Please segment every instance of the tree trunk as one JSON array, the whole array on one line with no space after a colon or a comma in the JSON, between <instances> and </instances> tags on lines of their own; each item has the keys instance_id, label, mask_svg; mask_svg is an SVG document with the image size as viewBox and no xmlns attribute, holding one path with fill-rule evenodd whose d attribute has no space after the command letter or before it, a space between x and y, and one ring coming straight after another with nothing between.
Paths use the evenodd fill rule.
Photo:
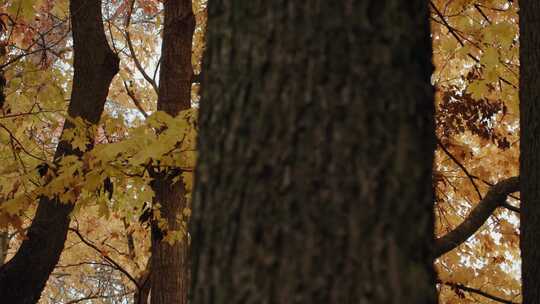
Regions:
<instances>
[{"instance_id":1,"label":"tree trunk","mask_svg":"<svg viewBox=\"0 0 540 304\"><path fill-rule=\"evenodd\" d=\"M6 230L0 230L0 267L4 264L7 257L8 252L9 248L9 241L10 241L8 228L4 229Z\"/></svg>"},{"instance_id":2,"label":"tree trunk","mask_svg":"<svg viewBox=\"0 0 540 304\"><path fill-rule=\"evenodd\" d=\"M73 208L73 202L61 202L57 199L42 197L39 202L35 217L28 231L27 238L23 242L15 256L0 269L0 298L2 303L19 304L28 304L37 302L49 276L58 261L64 246L70 220L69 215ZM110 84L118 69L119 60L109 47L103 29L100 0L71 0L70 5L73 38L74 60L74 74L71 100L68 109L69 117L80 117L93 124L97 123L102 113ZM66 155L82 155L81 151L74 149L66 140L61 140L55 153L55 161ZM64 130L74 127L66 120Z\"/></svg>"},{"instance_id":3,"label":"tree trunk","mask_svg":"<svg viewBox=\"0 0 540 304\"><path fill-rule=\"evenodd\" d=\"M151 268L150 260L147 264L144 271L142 273L137 279L139 284L138 288L134 294L133 301L134 304L145 304L149 303L149 299L151 284L150 279L149 279L151 275L151 271L150 266Z\"/></svg>"},{"instance_id":4,"label":"tree trunk","mask_svg":"<svg viewBox=\"0 0 540 304\"><path fill-rule=\"evenodd\" d=\"M375 0L314 0L310 1L217 0L209 2L208 50L206 55L199 126L199 161L197 166L192 218L193 304L277 303L436 303L436 291L430 250L433 242L433 194L431 174L434 149L434 100L430 77L433 70L427 0Z\"/></svg>"},{"instance_id":5,"label":"tree trunk","mask_svg":"<svg viewBox=\"0 0 540 304\"><path fill-rule=\"evenodd\" d=\"M191 88L193 71L191 61L192 39L195 26L195 19L192 9L191 0L167 0L164 4L164 27L158 101L157 108L173 116L191 107ZM162 234L153 222L152 245L151 304L186 304L189 285L189 254L187 237L172 245L162 241ZM178 220L187 204L185 188L181 181L174 183L173 178L177 175L179 170L169 170L153 174L154 178L152 186L155 193L154 204L159 203L161 207L161 216L167 220L168 229L176 231L181 230L181 224Z\"/></svg>"},{"instance_id":6,"label":"tree trunk","mask_svg":"<svg viewBox=\"0 0 540 304\"><path fill-rule=\"evenodd\" d=\"M540 240L540 160L539 156L540 148L540 79L537 74L540 69L540 32L538 32L538 19L540 15L540 2L533 0L520 0L520 7L520 92L520 155L521 221L520 243L522 259L522 285L523 303L532 304L540 303L540 251L538 247Z\"/></svg>"}]
</instances>

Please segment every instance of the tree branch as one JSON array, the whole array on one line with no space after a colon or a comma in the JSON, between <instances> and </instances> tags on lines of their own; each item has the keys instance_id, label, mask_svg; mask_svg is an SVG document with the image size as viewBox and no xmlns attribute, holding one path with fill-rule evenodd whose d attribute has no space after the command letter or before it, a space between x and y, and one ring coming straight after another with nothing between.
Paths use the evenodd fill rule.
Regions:
<instances>
[{"instance_id":1,"label":"tree branch","mask_svg":"<svg viewBox=\"0 0 540 304\"><path fill-rule=\"evenodd\" d=\"M116 269L122 273L135 285L137 289L141 288L138 281L125 269L117 262L113 259L108 256L109 255L104 255L102 250L101 250L95 245L89 241L85 239L79 231L78 229L73 228L69 228L69 232L70 231L76 234L81 241L86 245L91 248L98 253L107 261L113 265Z\"/></svg>"},{"instance_id":2,"label":"tree branch","mask_svg":"<svg viewBox=\"0 0 540 304\"><path fill-rule=\"evenodd\" d=\"M154 80L149 76L139 60L136 53L134 48L133 45L129 31L126 29L124 37L125 36L126 41L130 54L130 55L137 69L141 74L146 81L150 84L156 93L160 92L159 91L158 86Z\"/></svg>"},{"instance_id":3,"label":"tree branch","mask_svg":"<svg viewBox=\"0 0 540 304\"><path fill-rule=\"evenodd\" d=\"M463 39L457 34L456 29L451 26L447 21L443 14L441 12L432 1L430 1L430 5L434 11L437 16L438 16L440 20L441 18L440 23L446 27L449 32L457 41L462 47L465 45ZM506 79L500 76L499 75L499 80L517 89L517 86ZM479 64L480 64L480 60L470 53L466 54L474 61Z\"/></svg>"},{"instance_id":4,"label":"tree branch","mask_svg":"<svg viewBox=\"0 0 540 304\"><path fill-rule=\"evenodd\" d=\"M449 152L439 139L437 139L437 143L438 145L449 158L462 170L469 179L475 190L480 200L484 199L483 198L479 189L478 185L475 183L474 179L475 177L469 173L469 172L464 165L459 162L456 157Z\"/></svg>"},{"instance_id":5,"label":"tree branch","mask_svg":"<svg viewBox=\"0 0 540 304\"><path fill-rule=\"evenodd\" d=\"M442 237L435 240L433 251L433 257L436 258L454 249L464 242L480 228L491 215L496 208L501 206L505 206L507 196L512 193L519 191L519 177L512 177L507 179L503 180L492 186L485 196L471 212L465 220L456 228Z\"/></svg>"},{"instance_id":6,"label":"tree branch","mask_svg":"<svg viewBox=\"0 0 540 304\"><path fill-rule=\"evenodd\" d=\"M518 207L516 207L507 202L505 202L500 206L503 207L511 211L518 213L520 213L520 208Z\"/></svg>"},{"instance_id":7,"label":"tree branch","mask_svg":"<svg viewBox=\"0 0 540 304\"><path fill-rule=\"evenodd\" d=\"M71 218L70 214L74 207L73 201L63 202L57 197L51 197L41 196L33 219L26 236L15 255L0 268L0 299L5 303L37 303L48 278L58 261L63 250ZM72 29L73 61L73 78L70 102L67 111L68 116L74 118L79 117L91 124L97 125L102 114L112 79L117 74L119 67L119 58L111 50L104 32L101 0L88 1L84 0L69 0L69 7ZM60 136L54 157L55 164L64 156L82 156L82 151L72 146L65 136ZM64 124L62 134L76 126L68 120Z\"/></svg>"},{"instance_id":8,"label":"tree branch","mask_svg":"<svg viewBox=\"0 0 540 304\"><path fill-rule=\"evenodd\" d=\"M474 288L463 285L463 284L451 282L443 282L438 280L438 282L437 283L448 286L452 288L461 290L467 292L476 294L480 295L484 297L500 303L511 304L520 304L520 303L509 300L504 299L500 297L490 294L479 289Z\"/></svg>"},{"instance_id":9,"label":"tree branch","mask_svg":"<svg viewBox=\"0 0 540 304\"><path fill-rule=\"evenodd\" d=\"M134 104L142 115L146 118L149 116L142 106L141 102L140 101L130 87L124 79L123 81L124 87L128 96L130 97Z\"/></svg>"}]
</instances>

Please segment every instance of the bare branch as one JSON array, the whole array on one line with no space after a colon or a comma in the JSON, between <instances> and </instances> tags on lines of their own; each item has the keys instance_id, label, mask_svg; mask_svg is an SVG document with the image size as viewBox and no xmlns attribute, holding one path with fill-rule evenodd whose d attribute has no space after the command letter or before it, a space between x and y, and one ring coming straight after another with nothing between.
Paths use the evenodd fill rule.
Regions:
<instances>
[{"instance_id":1,"label":"bare branch","mask_svg":"<svg viewBox=\"0 0 540 304\"><path fill-rule=\"evenodd\" d=\"M103 254L102 250L101 250L96 246L92 243L84 238L81 233L77 229L73 228L69 228L69 231L74 232L79 238L82 242L100 254L104 259L110 263L115 266L115 268L124 274L139 290L140 286L138 281L126 270L115 261L111 258L108 256Z\"/></svg>"},{"instance_id":2,"label":"bare branch","mask_svg":"<svg viewBox=\"0 0 540 304\"><path fill-rule=\"evenodd\" d=\"M444 146L440 141L441 140L437 139L437 142L439 146L443 151L457 166L461 168L461 169L469 179L475 190L480 200L484 199L483 198L479 189L479 188L474 180L475 176L471 175L465 167L465 166L458 161Z\"/></svg>"},{"instance_id":3,"label":"bare branch","mask_svg":"<svg viewBox=\"0 0 540 304\"><path fill-rule=\"evenodd\" d=\"M142 115L146 118L149 116L142 106L141 102L140 101L132 90L128 84L124 79L123 81L124 87L128 96L130 97L134 104Z\"/></svg>"},{"instance_id":4,"label":"bare branch","mask_svg":"<svg viewBox=\"0 0 540 304\"><path fill-rule=\"evenodd\" d=\"M136 67L143 77L152 87L157 94L158 92L158 87L155 81L149 76L139 60L134 49L129 31L126 28L125 34L125 38L130 52L130 56L133 60Z\"/></svg>"},{"instance_id":5,"label":"bare branch","mask_svg":"<svg viewBox=\"0 0 540 304\"><path fill-rule=\"evenodd\" d=\"M476 294L492 300L500 303L511 304L520 304L520 303L509 300L504 299L500 297L490 294L479 289L474 288L466 286L462 284L453 282L444 282L438 281L437 283L448 286L452 288L461 290L467 292Z\"/></svg>"},{"instance_id":6,"label":"bare branch","mask_svg":"<svg viewBox=\"0 0 540 304\"><path fill-rule=\"evenodd\" d=\"M519 191L519 177L512 177L499 182L490 188L486 195L470 213L466 219L456 228L442 237L435 240L435 244L433 250L433 257L436 258L454 249L464 242L476 232L485 222L491 215L496 208L501 206L505 206L507 196L512 193Z\"/></svg>"}]
</instances>

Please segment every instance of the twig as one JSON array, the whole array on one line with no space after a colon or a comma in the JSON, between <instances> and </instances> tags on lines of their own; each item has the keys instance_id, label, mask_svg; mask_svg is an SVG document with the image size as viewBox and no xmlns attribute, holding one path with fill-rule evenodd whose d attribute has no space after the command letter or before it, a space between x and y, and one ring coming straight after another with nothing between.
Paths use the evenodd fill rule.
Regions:
<instances>
[{"instance_id":1,"label":"twig","mask_svg":"<svg viewBox=\"0 0 540 304\"><path fill-rule=\"evenodd\" d=\"M447 150L439 139L437 139L437 143L439 146L445 153L465 174L469 179L475 190L480 200L484 199L483 198L481 193L477 185L474 180L475 176L471 175L468 171L463 164L462 164Z\"/></svg>"},{"instance_id":2,"label":"twig","mask_svg":"<svg viewBox=\"0 0 540 304\"><path fill-rule=\"evenodd\" d=\"M110 257L103 254L103 253L99 248L89 241L85 239L77 229L73 228L69 228L69 231L74 232L79 238L82 242L97 252L106 260L112 264L121 272L131 281L132 281L137 288L140 289L140 285L138 281L126 270Z\"/></svg>"},{"instance_id":3,"label":"twig","mask_svg":"<svg viewBox=\"0 0 540 304\"><path fill-rule=\"evenodd\" d=\"M493 295L479 289L474 288L466 286L462 284L453 282L443 282L439 280L438 281L437 283L444 285L464 291L480 295L484 297L500 303L509 304L520 304L520 303L509 300L504 299L500 297Z\"/></svg>"}]
</instances>

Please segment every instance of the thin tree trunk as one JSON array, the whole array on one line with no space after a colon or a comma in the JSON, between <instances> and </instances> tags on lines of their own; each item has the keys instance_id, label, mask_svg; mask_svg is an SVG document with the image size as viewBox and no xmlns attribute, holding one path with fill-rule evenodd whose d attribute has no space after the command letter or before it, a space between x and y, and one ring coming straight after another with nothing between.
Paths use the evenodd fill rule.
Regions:
<instances>
[{"instance_id":1,"label":"thin tree trunk","mask_svg":"<svg viewBox=\"0 0 540 304\"><path fill-rule=\"evenodd\" d=\"M29 304L37 302L49 276L57 263L64 246L70 221L69 215L73 208L73 202L61 202L57 199L42 197L39 202L36 214L27 235L15 256L0 269L0 298L2 303L19 304ZM119 62L118 58L109 48L103 29L100 0L71 0L70 5L73 38L74 60L74 75L71 99L68 109L69 117L80 117L91 123L96 124L101 116L111 80L117 72ZM80 151L73 148L68 141L61 140L55 154L55 161L66 155L82 155ZM66 120L64 130L74 127Z\"/></svg>"},{"instance_id":2,"label":"thin tree trunk","mask_svg":"<svg viewBox=\"0 0 540 304\"><path fill-rule=\"evenodd\" d=\"M208 50L206 55L199 125L199 161L197 166L192 218L193 304L277 303L437 303L430 249L433 242L433 193L431 176L434 146L434 112L430 32L428 20L428 2L424 0L314 0L308 1L217 0L209 2Z\"/></svg>"},{"instance_id":3,"label":"thin tree trunk","mask_svg":"<svg viewBox=\"0 0 540 304\"><path fill-rule=\"evenodd\" d=\"M7 227L5 230L1 230L0 233L0 266L1 266L5 263L7 256L7 255L9 248L9 240L10 242L9 235Z\"/></svg>"},{"instance_id":4,"label":"thin tree trunk","mask_svg":"<svg viewBox=\"0 0 540 304\"><path fill-rule=\"evenodd\" d=\"M136 291L134 295L134 304L146 304L149 302L149 298L151 287L151 278L150 280L151 272L151 260L149 260L144 270L138 278L137 277L139 287Z\"/></svg>"},{"instance_id":5,"label":"thin tree trunk","mask_svg":"<svg viewBox=\"0 0 540 304\"><path fill-rule=\"evenodd\" d=\"M538 247L540 240L540 127L540 79L538 75L540 68L540 34L538 30L540 14L540 2L533 0L522 0L519 2L520 8L520 107L521 130L520 135L520 156L521 220L520 229L522 265L522 285L523 303L530 304L540 303L540 251Z\"/></svg>"},{"instance_id":6,"label":"thin tree trunk","mask_svg":"<svg viewBox=\"0 0 540 304\"><path fill-rule=\"evenodd\" d=\"M167 0L164 4L164 27L158 100L157 109L173 116L191 107L191 90L193 70L191 62L192 40L195 24L195 20L192 8L191 0ZM189 252L187 237L172 245L162 241L162 234L153 222L152 245L151 304L186 304L189 285ZM161 214L167 221L169 229L175 231L181 230L182 225L178 220L187 204L185 188L182 182L173 182L174 177L179 174L178 170L169 170L167 171L155 172L152 187L155 193L154 204L160 203L161 207Z\"/></svg>"}]
</instances>

